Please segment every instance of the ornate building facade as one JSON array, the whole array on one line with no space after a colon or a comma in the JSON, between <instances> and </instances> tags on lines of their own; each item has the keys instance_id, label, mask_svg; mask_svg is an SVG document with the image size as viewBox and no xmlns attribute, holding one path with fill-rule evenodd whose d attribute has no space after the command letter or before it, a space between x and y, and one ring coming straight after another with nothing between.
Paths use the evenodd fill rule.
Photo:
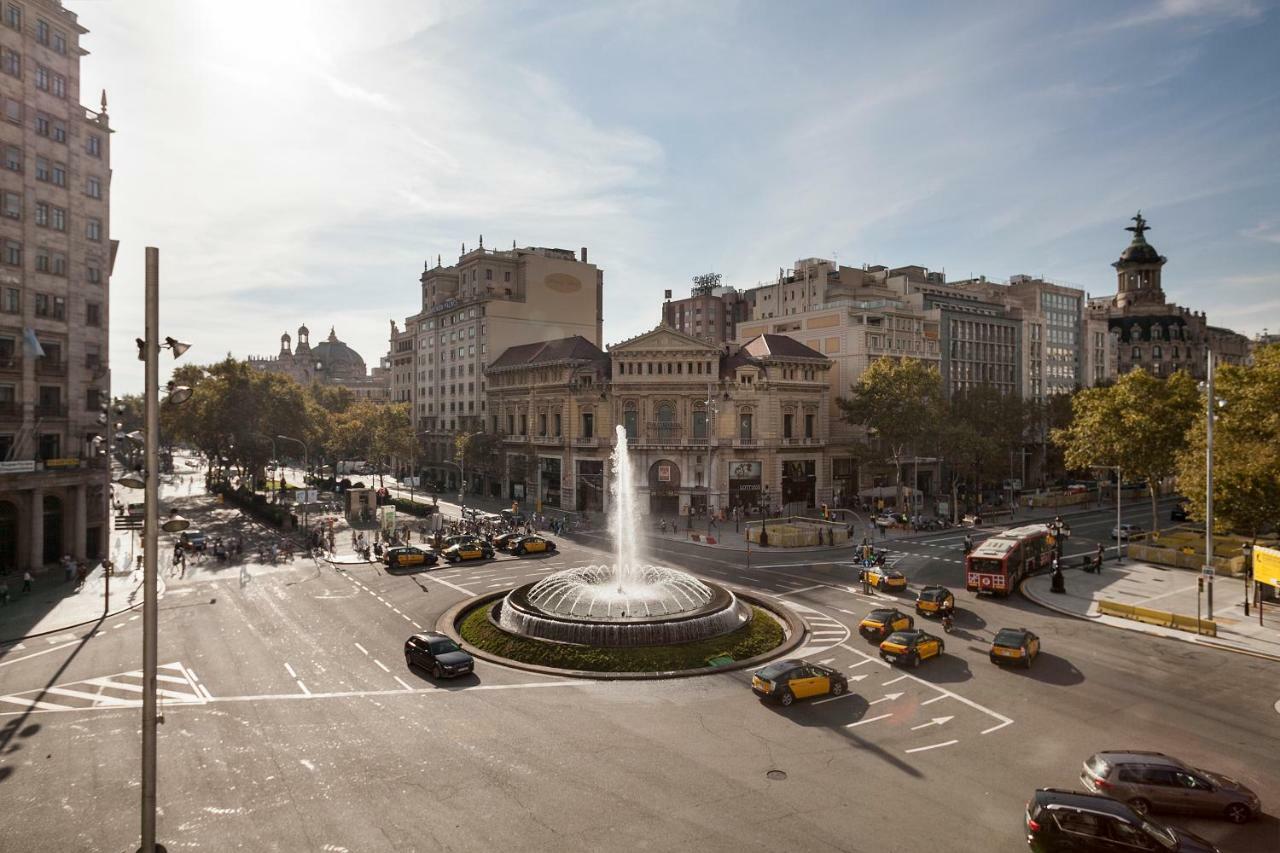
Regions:
<instances>
[{"instance_id":1,"label":"ornate building facade","mask_svg":"<svg viewBox=\"0 0 1280 853\"><path fill-rule=\"evenodd\" d=\"M1117 276L1117 292L1112 296L1089 300L1089 312L1092 317L1106 322L1113 345L1116 374L1142 367L1157 376L1167 376L1184 369L1197 379L1205 378L1207 351L1211 349L1220 362L1237 364L1246 362L1249 350L1249 339L1228 329L1208 325L1206 315L1168 302L1162 284L1162 270L1167 261L1144 237L1150 229L1140 211L1133 219L1134 225L1126 228L1134 237L1113 265Z\"/></svg>"},{"instance_id":2,"label":"ornate building facade","mask_svg":"<svg viewBox=\"0 0 1280 853\"><path fill-rule=\"evenodd\" d=\"M281 335L280 353L273 357L249 357L248 362L253 368L288 376L305 386L316 383L347 388L356 399L377 402L387 402L390 398L390 383L385 368L375 368L372 373L366 368L365 361L359 354L337 338L335 329L331 327L328 338L313 347L309 341L309 329L304 325L298 328L296 346L287 332Z\"/></svg>"},{"instance_id":3,"label":"ornate building facade","mask_svg":"<svg viewBox=\"0 0 1280 853\"><path fill-rule=\"evenodd\" d=\"M831 498L831 471L826 451L831 402L827 384L830 359L784 335L761 335L740 345L715 346L664 325L608 348L607 356L581 337L514 347L504 352L487 371L491 429L501 436L505 458L503 492L508 498L546 509L599 511L607 509L615 425L622 426L630 451L642 511L666 518L736 507L808 508Z\"/></svg>"}]
</instances>

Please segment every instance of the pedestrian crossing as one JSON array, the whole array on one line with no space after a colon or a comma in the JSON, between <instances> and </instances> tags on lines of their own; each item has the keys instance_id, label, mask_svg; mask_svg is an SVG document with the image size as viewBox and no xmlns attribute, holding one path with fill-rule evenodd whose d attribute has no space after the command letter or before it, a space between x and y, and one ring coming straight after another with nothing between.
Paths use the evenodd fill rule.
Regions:
<instances>
[{"instance_id":1,"label":"pedestrian crossing","mask_svg":"<svg viewBox=\"0 0 1280 853\"><path fill-rule=\"evenodd\" d=\"M63 683L43 688L0 696L0 715L37 711L59 711L141 707L145 684L141 669L112 675ZM158 666L157 672L157 696L160 704L203 704L209 697L207 691L203 692L196 676L178 661Z\"/></svg>"}]
</instances>

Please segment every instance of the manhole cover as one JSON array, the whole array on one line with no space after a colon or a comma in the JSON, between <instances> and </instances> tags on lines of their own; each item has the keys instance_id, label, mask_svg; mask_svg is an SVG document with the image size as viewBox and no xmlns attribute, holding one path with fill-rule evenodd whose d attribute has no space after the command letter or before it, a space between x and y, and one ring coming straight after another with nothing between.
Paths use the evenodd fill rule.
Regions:
<instances>
[{"instance_id":1,"label":"manhole cover","mask_svg":"<svg viewBox=\"0 0 1280 853\"><path fill-rule=\"evenodd\" d=\"M785 771L775 769L773 770L767 771L766 775L768 779L776 781L787 780L787 775Z\"/></svg>"}]
</instances>

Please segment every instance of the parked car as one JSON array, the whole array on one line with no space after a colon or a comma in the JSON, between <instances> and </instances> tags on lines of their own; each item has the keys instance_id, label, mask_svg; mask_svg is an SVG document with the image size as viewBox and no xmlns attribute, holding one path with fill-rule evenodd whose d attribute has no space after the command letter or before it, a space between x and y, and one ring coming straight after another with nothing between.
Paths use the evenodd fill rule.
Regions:
<instances>
[{"instance_id":1,"label":"parked car","mask_svg":"<svg viewBox=\"0 0 1280 853\"><path fill-rule=\"evenodd\" d=\"M492 539L492 543L496 549L504 551L509 550L512 543L524 536L524 533L512 531L506 533L500 534Z\"/></svg>"},{"instance_id":2,"label":"parked car","mask_svg":"<svg viewBox=\"0 0 1280 853\"><path fill-rule=\"evenodd\" d=\"M537 535L530 535L517 539L509 545L511 553L520 556L532 553L548 553L557 550L554 542L544 537Z\"/></svg>"},{"instance_id":3,"label":"parked car","mask_svg":"<svg viewBox=\"0 0 1280 853\"><path fill-rule=\"evenodd\" d=\"M1151 811L1167 811L1218 816L1239 824L1244 823L1261 813L1260 799L1252 790L1231 778L1194 767L1161 752L1135 751L1105 751L1096 753L1084 762L1080 779L1089 790L1125 802L1141 815Z\"/></svg>"},{"instance_id":4,"label":"parked car","mask_svg":"<svg viewBox=\"0 0 1280 853\"><path fill-rule=\"evenodd\" d=\"M459 647L457 643L445 634L434 632L419 633L407 638L404 649L406 665L410 668L418 666L430 671L434 678L453 677L470 674L474 668L474 660L470 654Z\"/></svg>"},{"instance_id":5,"label":"parked car","mask_svg":"<svg viewBox=\"0 0 1280 853\"><path fill-rule=\"evenodd\" d=\"M1179 502L1171 509L1170 518L1173 521L1185 521L1189 520L1189 505L1185 502Z\"/></svg>"},{"instance_id":6,"label":"parked car","mask_svg":"<svg viewBox=\"0 0 1280 853\"><path fill-rule=\"evenodd\" d=\"M1119 528L1112 526L1109 537L1113 540L1117 538L1117 531L1120 539L1127 541L1133 536L1143 533L1143 529L1140 525L1124 523L1120 525Z\"/></svg>"},{"instance_id":7,"label":"parked car","mask_svg":"<svg viewBox=\"0 0 1280 853\"><path fill-rule=\"evenodd\" d=\"M760 698L774 700L785 706L790 706L795 699L829 695L834 696L844 695L848 688L847 676L827 666L799 659L789 659L774 662L755 673L752 679L752 689Z\"/></svg>"},{"instance_id":8,"label":"parked car","mask_svg":"<svg viewBox=\"0 0 1280 853\"><path fill-rule=\"evenodd\" d=\"M1035 853L1058 853L1062 851L1157 851L1164 853L1219 853L1219 849L1209 841L1179 828L1161 824L1137 812L1125 804L1101 795L1053 788L1037 789L1026 805L1025 822L1029 849Z\"/></svg>"}]
</instances>

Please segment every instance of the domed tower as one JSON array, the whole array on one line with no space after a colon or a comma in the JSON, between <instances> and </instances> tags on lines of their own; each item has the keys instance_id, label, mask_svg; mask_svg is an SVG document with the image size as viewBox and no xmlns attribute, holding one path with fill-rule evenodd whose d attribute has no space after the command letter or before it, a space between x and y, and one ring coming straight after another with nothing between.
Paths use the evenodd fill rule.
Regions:
<instances>
[{"instance_id":1,"label":"domed tower","mask_svg":"<svg viewBox=\"0 0 1280 853\"><path fill-rule=\"evenodd\" d=\"M1141 304L1162 305L1166 302L1161 283L1161 270L1167 259L1145 240L1144 232L1149 229L1140 211L1133 218L1135 225L1125 228L1134 235L1130 244L1121 254L1119 260L1111 264L1117 271L1117 293L1115 301L1116 307Z\"/></svg>"},{"instance_id":2,"label":"domed tower","mask_svg":"<svg viewBox=\"0 0 1280 853\"><path fill-rule=\"evenodd\" d=\"M298 328L298 340L295 354L301 355L310 353L309 336L309 331L305 324Z\"/></svg>"},{"instance_id":3,"label":"domed tower","mask_svg":"<svg viewBox=\"0 0 1280 853\"><path fill-rule=\"evenodd\" d=\"M292 354L291 341L291 337L287 331L281 335L280 355L283 359L284 356Z\"/></svg>"}]
</instances>

